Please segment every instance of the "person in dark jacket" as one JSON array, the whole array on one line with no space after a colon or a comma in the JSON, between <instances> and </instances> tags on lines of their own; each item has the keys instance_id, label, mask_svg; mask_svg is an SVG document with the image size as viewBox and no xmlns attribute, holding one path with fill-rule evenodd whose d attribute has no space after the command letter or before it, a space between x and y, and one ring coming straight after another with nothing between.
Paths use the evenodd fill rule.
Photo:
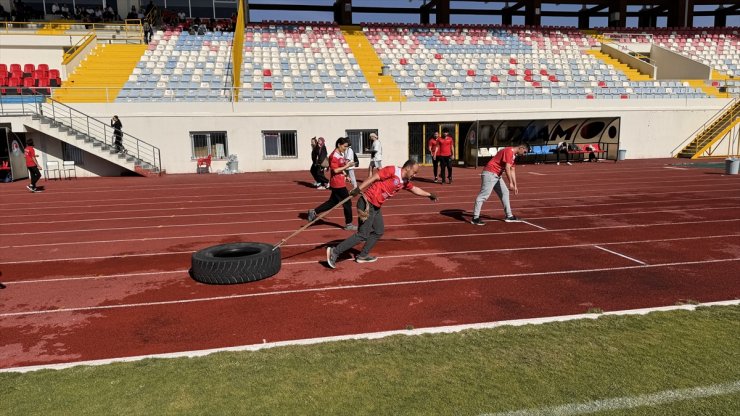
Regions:
<instances>
[{"instance_id":1,"label":"person in dark jacket","mask_svg":"<svg viewBox=\"0 0 740 416\"><path fill-rule=\"evenodd\" d=\"M321 166L322 163L328 156L323 136L317 139L314 136L311 140L312 150L311 156L312 162L311 170L310 171L315 181L315 186L319 189L327 189L329 182L324 173L325 168Z\"/></svg>"}]
</instances>

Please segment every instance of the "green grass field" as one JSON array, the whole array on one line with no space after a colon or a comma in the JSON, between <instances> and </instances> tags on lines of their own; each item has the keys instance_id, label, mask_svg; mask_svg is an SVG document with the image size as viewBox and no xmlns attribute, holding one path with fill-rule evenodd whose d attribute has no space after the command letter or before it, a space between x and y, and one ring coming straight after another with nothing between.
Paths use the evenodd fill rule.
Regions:
<instances>
[{"instance_id":1,"label":"green grass field","mask_svg":"<svg viewBox=\"0 0 740 416\"><path fill-rule=\"evenodd\" d=\"M221 415L234 414L285 415L289 414L344 415L449 415L514 414L695 415L740 415L740 306L718 306L690 311L655 312L645 316L603 316L597 319L420 336L397 336L371 341L342 341L309 346L282 347L254 352L220 353L193 359L152 359L136 362L24 373L0 373L0 412L4 415L151 415L174 414ZM688 397L684 389L721 386L705 397ZM651 406L650 396L668 397ZM603 406L618 397L616 407Z\"/></svg>"}]
</instances>

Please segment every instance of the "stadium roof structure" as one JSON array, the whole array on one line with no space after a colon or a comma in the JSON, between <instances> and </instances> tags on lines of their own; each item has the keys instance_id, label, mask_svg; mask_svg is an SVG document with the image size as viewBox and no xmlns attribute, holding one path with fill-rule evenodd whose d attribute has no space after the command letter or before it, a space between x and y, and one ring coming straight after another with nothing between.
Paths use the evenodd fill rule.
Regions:
<instances>
[{"instance_id":1,"label":"stadium roof structure","mask_svg":"<svg viewBox=\"0 0 740 416\"><path fill-rule=\"evenodd\" d=\"M406 2L399 0L393 5L364 5L372 3L349 0L337 0L319 4L315 1L277 1L261 2L257 0L244 0L248 10L316 12L333 12L335 22L341 24L352 24L354 13L375 14L395 14L418 15L420 24L430 24L430 16L434 15L436 24L449 24L451 15L479 15L501 16L502 25L511 25L513 16L523 16L525 25L540 26L542 16L578 18L578 28L588 29L590 17L607 17L609 27L626 27L627 17L638 17L640 27L656 27L658 18L663 17L667 18L667 27L692 27L694 16L707 16L714 17L715 27L726 27L727 16L740 15L740 3L729 1L724 2L716 0L526 0L503 2L483 0L427 0ZM695 10L695 6L718 6L712 10ZM560 5L581 5L580 9L576 10L572 7L559 8ZM481 3L480 7L471 6L471 3ZM629 10L630 5L640 7ZM542 5L555 6L543 9Z\"/></svg>"}]
</instances>

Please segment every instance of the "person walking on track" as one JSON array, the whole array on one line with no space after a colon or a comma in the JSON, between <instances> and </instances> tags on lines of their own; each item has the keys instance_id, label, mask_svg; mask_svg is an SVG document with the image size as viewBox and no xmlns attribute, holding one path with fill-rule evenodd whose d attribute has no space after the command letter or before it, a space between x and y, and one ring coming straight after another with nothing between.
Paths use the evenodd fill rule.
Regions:
<instances>
[{"instance_id":1,"label":"person walking on track","mask_svg":"<svg viewBox=\"0 0 740 416\"><path fill-rule=\"evenodd\" d=\"M34 143L33 139L29 138L26 141L26 146L24 150L24 154L27 168L29 172L31 183L27 185L27 189L32 192L40 192L40 190L36 185L38 181L42 176L40 172L41 168L39 166L36 153L35 152Z\"/></svg>"},{"instance_id":2,"label":"person walking on track","mask_svg":"<svg viewBox=\"0 0 740 416\"><path fill-rule=\"evenodd\" d=\"M441 181L444 185L446 179L448 184L452 184L452 160L454 157L454 138L449 133L448 129L443 129L442 137L437 140L438 148L437 156L439 160Z\"/></svg>"},{"instance_id":3,"label":"person walking on track","mask_svg":"<svg viewBox=\"0 0 740 416\"><path fill-rule=\"evenodd\" d=\"M348 197L349 193L346 187L346 177L345 172L354 165L354 162L346 160L345 153L350 145L349 139L345 137L340 137L336 142L336 148L329 156L329 162L330 178L329 183L331 191L330 198L322 204L316 208L308 211L308 221L311 222L315 220L317 215L333 208L339 203ZM353 220L351 200L346 200L343 205L345 224L344 230L354 231L358 228L353 224Z\"/></svg>"},{"instance_id":4,"label":"person walking on track","mask_svg":"<svg viewBox=\"0 0 740 416\"><path fill-rule=\"evenodd\" d=\"M484 221L480 219L480 214L483 204L489 197L492 191L495 191L502 203L505 214L504 222L519 222L520 220L513 215L510 205L509 198L509 188L517 196L518 190L514 166L516 156L521 156L528 152L528 144L522 144L513 147L508 147L498 152L486 165L481 176L482 180L480 191L475 201L471 223L475 225L485 225ZM505 172L509 182L508 189L503 180L503 173Z\"/></svg>"},{"instance_id":5,"label":"person walking on track","mask_svg":"<svg viewBox=\"0 0 740 416\"><path fill-rule=\"evenodd\" d=\"M311 140L312 152L311 154L312 164L310 172L315 181L314 186L319 189L324 189L328 188L329 181L324 174L324 168L321 163L328 157L323 137L317 139L314 136Z\"/></svg>"},{"instance_id":6,"label":"person walking on track","mask_svg":"<svg viewBox=\"0 0 740 416\"><path fill-rule=\"evenodd\" d=\"M371 149L371 160L369 166L368 173L368 177L372 176L376 170L382 169L382 146L377 134L375 133L370 133L369 137L372 142Z\"/></svg>"},{"instance_id":7,"label":"person walking on track","mask_svg":"<svg viewBox=\"0 0 740 416\"><path fill-rule=\"evenodd\" d=\"M435 131L432 137L430 137L427 144L429 153L431 156L433 166L434 182L439 183L438 171L439 165L439 160L437 154L439 149L438 144L439 137L439 133Z\"/></svg>"},{"instance_id":8,"label":"person walking on track","mask_svg":"<svg viewBox=\"0 0 740 416\"><path fill-rule=\"evenodd\" d=\"M402 189L407 190L416 195L426 197L433 201L437 201L437 196L413 185L411 180L416 174L419 168L418 162L412 159L405 162L402 167L390 166L380 169L351 193L354 197L362 192L364 196L359 199L357 203L358 212L361 217L359 231L336 246L327 248L327 263L329 267L336 268L336 262L340 255L361 242L365 242L361 251L355 258L356 263L368 263L377 261L377 257L369 255L370 251L384 233L384 223L381 208L386 201Z\"/></svg>"}]
</instances>

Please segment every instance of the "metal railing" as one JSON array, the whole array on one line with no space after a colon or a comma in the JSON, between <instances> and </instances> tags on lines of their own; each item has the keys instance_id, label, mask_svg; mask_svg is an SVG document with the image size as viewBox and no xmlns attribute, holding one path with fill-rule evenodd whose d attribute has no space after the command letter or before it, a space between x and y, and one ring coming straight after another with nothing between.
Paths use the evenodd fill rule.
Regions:
<instances>
[{"instance_id":1,"label":"metal railing","mask_svg":"<svg viewBox=\"0 0 740 416\"><path fill-rule=\"evenodd\" d=\"M58 126L63 126L71 131L85 136L85 140L101 146L101 150L114 149L114 129L111 125L77 110L51 98L31 93L24 95L16 96L15 102L8 102L9 96L3 96L0 100L0 116L35 116ZM162 167L161 162L161 153L159 148L127 133L122 132L122 144L127 158L131 156L135 165L153 171L160 172Z\"/></svg>"},{"instance_id":2,"label":"metal railing","mask_svg":"<svg viewBox=\"0 0 740 416\"><path fill-rule=\"evenodd\" d=\"M739 103L738 98L733 98L731 101L716 113L708 120L704 123L671 151L671 156L674 157L682 151L694 140L700 135L704 133L707 129L713 126L719 120L727 115L728 110L732 109L733 113L728 114L731 118L733 116L737 117L740 110L740 106L734 107ZM694 154L700 150L699 143L696 143Z\"/></svg>"}]
</instances>

